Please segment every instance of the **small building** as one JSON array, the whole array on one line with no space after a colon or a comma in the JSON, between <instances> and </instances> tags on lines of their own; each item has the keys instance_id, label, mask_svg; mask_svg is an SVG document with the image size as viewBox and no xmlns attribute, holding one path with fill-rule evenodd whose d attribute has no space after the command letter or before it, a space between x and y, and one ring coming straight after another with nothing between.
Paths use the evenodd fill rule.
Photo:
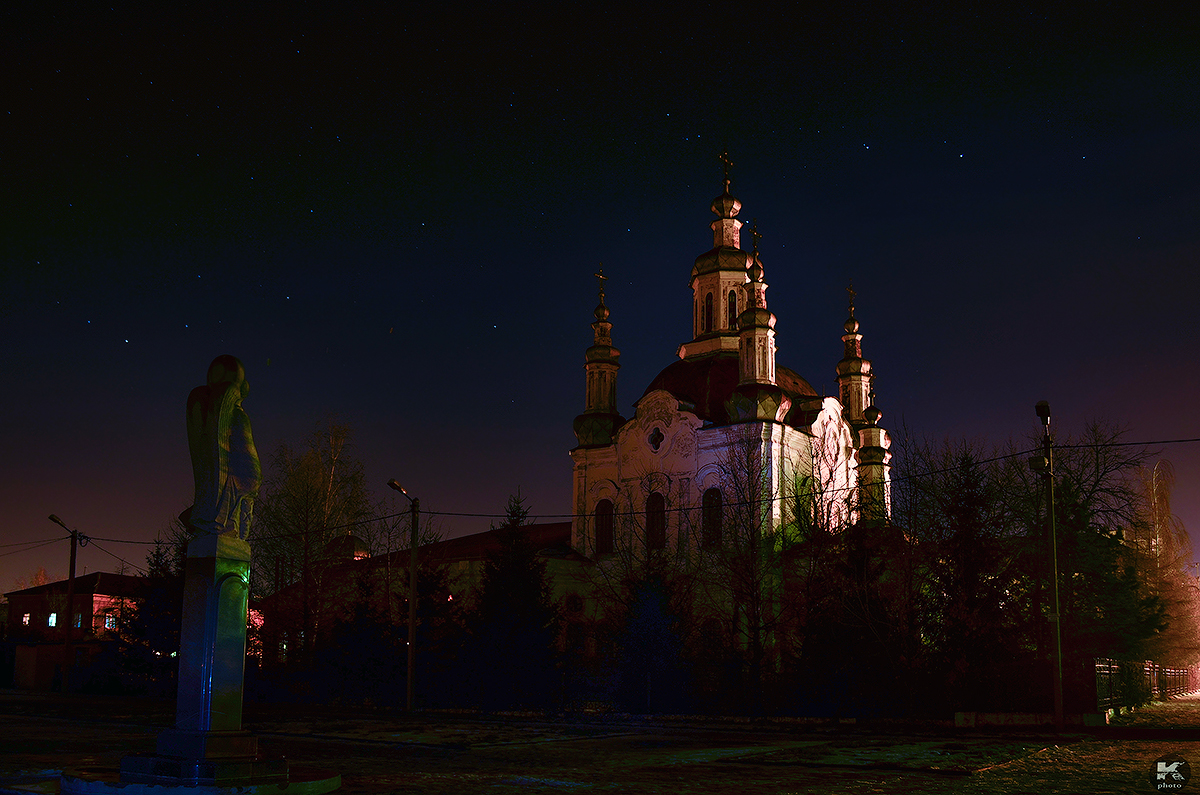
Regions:
<instances>
[{"instance_id":1,"label":"small building","mask_svg":"<svg viewBox=\"0 0 1200 795\"><path fill-rule=\"evenodd\" d=\"M35 690L60 690L77 686L89 679L88 673L102 655L113 652L120 617L124 611L136 609L136 600L145 588L146 578L105 572L94 572L75 578L72 606L68 608L69 581L64 580L6 593L8 609L5 637L6 653L12 656L13 687Z\"/></svg>"}]
</instances>

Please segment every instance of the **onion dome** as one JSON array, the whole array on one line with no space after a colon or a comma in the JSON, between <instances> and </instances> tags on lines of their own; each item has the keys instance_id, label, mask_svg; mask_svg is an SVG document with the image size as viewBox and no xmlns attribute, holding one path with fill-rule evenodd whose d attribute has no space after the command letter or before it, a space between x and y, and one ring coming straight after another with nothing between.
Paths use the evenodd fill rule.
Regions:
<instances>
[{"instance_id":1,"label":"onion dome","mask_svg":"<svg viewBox=\"0 0 1200 795\"><path fill-rule=\"evenodd\" d=\"M713 249L696 258L692 273L693 277L699 275L716 271L747 271L751 264L751 258L749 254L735 247L721 246Z\"/></svg>"},{"instance_id":2,"label":"onion dome","mask_svg":"<svg viewBox=\"0 0 1200 795\"><path fill-rule=\"evenodd\" d=\"M726 175L723 193L713 200L710 206L711 211L719 217L709 224L714 233L714 248L696 258L692 273L692 277L717 271L746 271L751 263L750 255L740 249L740 230L743 223L735 218L742 208L741 202L729 193L730 181Z\"/></svg>"},{"instance_id":3,"label":"onion dome","mask_svg":"<svg viewBox=\"0 0 1200 795\"><path fill-rule=\"evenodd\" d=\"M724 188L722 194L714 199L710 206L711 211L720 218L725 219L733 218L737 216L742 206L740 201L732 196L729 191L731 182L727 177L724 182Z\"/></svg>"},{"instance_id":4,"label":"onion dome","mask_svg":"<svg viewBox=\"0 0 1200 795\"><path fill-rule=\"evenodd\" d=\"M353 535L347 534L332 539L324 546L324 554L326 559L332 562L339 562L359 560L371 557L370 549L363 540Z\"/></svg>"},{"instance_id":5,"label":"onion dome","mask_svg":"<svg viewBox=\"0 0 1200 795\"><path fill-rule=\"evenodd\" d=\"M754 282L763 282L764 272L760 256L756 250L752 256L752 260L748 270L750 280Z\"/></svg>"}]
</instances>

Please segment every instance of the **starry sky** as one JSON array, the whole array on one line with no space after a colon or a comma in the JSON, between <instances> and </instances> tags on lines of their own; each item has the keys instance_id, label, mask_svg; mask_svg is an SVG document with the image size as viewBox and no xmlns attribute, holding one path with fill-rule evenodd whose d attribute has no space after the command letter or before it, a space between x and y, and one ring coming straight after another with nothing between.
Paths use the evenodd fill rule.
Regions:
<instances>
[{"instance_id":1,"label":"starry sky","mask_svg":"<svg viewBox=\"0 0 1200 795\"><path fill-rule=\"evenodd\" d=\"M856 2L794 5L789 12L699 3L686 13L615 4L584 11L453 4L401 11L388 4L244 4L214 13L156 4L8 11L0 22L0 384L0 589L39 566L65 576L68 550L61 533L48 514L95 538L148 541L192 500L183 402L219 353L242 358L252 389L245 403L264 463L282 442L300 443L325 416L352 424L370 485L392 511L406 509L382 484L395 477L434 512L496 514L519 486L536 516L569 511L572 420L583 408L584 362L601 262L621 365L617 394L624 414L691 333L690 266L711 244L709 201L721 191L720 152L729 151L733 192L759 230L770 306L778 318L779 361L832 395L850 279L886 426L937 439L965 437L996 445L1040 431L1033 404L1049 399L1060 433L1099 418L1127 427L1130 440L1200 438L1195 351L1200 254L1200 29L1196 10L1163 13L1122 4L963 6L932 11ZM1157 445L1178 471L1173 509L1190 528L1200 528L1200 444ZM147 547L103 541L81 550L79 571L114 570L118 556L141 565ZM438 517L448 535L485 530L488 518Z\"/></svg>"}]
</instances>

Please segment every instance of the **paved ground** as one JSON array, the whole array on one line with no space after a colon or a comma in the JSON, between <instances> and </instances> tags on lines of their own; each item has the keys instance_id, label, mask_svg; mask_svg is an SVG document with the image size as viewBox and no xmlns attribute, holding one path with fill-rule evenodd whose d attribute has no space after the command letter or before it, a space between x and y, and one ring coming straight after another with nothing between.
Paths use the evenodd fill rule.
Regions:
<instances>
[{"instance_id":1,"label":"paved ground","mask_svg":"<svg viewBox=\"0 0 1200 795\"><path fill-rule=\"evenodd\" d=\"M1060 737L1036 733L956 731L946 725L770 726L693 721L647 721L630 718L552 720L512 716L501 720L458 716L386 716L307 708L248 707L246 725L258 733L264 753L341 772L344 793L597 792L632 793L799 793L1112 793L1153 792L1150 779L1156 758L1171 752L1200 763L1200 696L1191 696L1143 709L1108 729ZM172 721L172 703L97 697L36 696L0 690L0 792L52 791L60 770L114 768L124 753L152 750L156 733Z\"/></svg>"}]
</instances>

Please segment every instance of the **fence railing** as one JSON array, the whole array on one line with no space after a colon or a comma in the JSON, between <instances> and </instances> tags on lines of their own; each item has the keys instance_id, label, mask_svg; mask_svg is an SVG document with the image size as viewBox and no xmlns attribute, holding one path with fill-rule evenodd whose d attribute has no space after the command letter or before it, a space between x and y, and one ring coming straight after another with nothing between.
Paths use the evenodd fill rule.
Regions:
<instances>
[{"instance_id":1,"label":"fence railing","mask_svg":"<svg viewBox=\"0 0 1200 795\"><path fill-rule=\"evenodd\" d=\"M1140 705L1150 701L1179 695L1200 689L1200 668L1172 668L1159 665L1151 661L1126 661L1102 658L1095 658L1097 705L1099 710Z\"/></svg>"}]
</instances>

